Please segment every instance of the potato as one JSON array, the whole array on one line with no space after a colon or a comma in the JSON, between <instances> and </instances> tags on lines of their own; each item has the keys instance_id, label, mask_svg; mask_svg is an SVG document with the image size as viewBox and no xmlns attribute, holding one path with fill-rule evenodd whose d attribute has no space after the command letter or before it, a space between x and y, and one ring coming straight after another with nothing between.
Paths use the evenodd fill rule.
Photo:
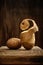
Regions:
<instances>
[{"instance_id":1,"label":"potato","mask_svg":"<svg viewBox=\"0 0 43 65\"><path fill-rule=\"evenodd\" d=\"M21 47L21 40L18 38L12 38L8 39L8 40L6 44L7 44L8 48L13 49L17 49Z\"/></svg>"},{"instance_id":2,"label":"potato","mask_svg":"<svg viewBox=\"0 0 43 65\"><path fill-rule=\"evenodd\" d=\"M21 42L25 49L31 49L35 44L35 32L37 32L39 30L37 25L34 20L30 19L24 19L20 24L20 28L22 31L20 34L20 36ZM32 27L31 25L30 21L31 22L33 23Z\"/></svg>"},{"instance_id":3,"label":"potato","mask_svg":"<svg viewBox=\"0 0 43 65\"><path fill-rule=\"evenodd\" d=\"M24 48L29 50L30 49L35 45L35 34L30 35L28 32L29 31L25 32L22 32L20 35L21 42Z\"/></svg>"}]
</instances>

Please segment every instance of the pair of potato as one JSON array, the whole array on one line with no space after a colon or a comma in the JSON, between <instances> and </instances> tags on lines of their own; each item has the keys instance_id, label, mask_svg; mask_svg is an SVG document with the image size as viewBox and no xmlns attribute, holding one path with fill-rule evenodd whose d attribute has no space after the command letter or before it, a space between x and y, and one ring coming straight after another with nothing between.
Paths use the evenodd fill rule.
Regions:
<instances>
[{"instance_id":1,"label":"pair of potato","mask_svg":"<svg viewBox=\"0 0 43 65\"><path fill-rule=\"evenodd\" d=\"M35 45L32 43L28 43L28 41L26 42L22 42L21 39L17 38L10 38L7 42L7 47L11 49L18 49L23 45L24 48L26 49L30 49Z\"/></svg>"},{"instance_id":2,"label":"pair of potato","mask_svg":"<svg viewBox=\"0 0 43 65\"><path fill-rule=\"evenodd\" d=\"M35 21L31 19L25 19L20 23L20 28L23 31L20 33L20 39L19 38L12 38L7 41L7 45L9 48L11 48L11 49L17 49L20 48L22 44L23 45L25 49L31 49L35 45L35 32L38 31L38 26L36 24ZM33 26L32 27L30 27L30 22L32 22L33 23ZM30 28L29 28L30 27Z\"/></svg>"}]
</instances>

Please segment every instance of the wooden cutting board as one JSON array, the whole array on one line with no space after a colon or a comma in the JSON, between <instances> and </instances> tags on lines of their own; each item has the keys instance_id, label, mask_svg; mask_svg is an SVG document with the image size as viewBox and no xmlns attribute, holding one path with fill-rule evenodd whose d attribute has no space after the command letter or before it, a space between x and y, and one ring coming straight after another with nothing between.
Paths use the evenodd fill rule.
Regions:
<instances>
[{"instance_id":1,"label":"wooden cutting board","mask_svg":"<svg viewBox=\"0 0 43 65\"><path fill-rule=\"evenodd\" d=\"M0 46L0 64L32 64L30 65L35 64L43 64L43 49L39 48L41 47L35 46L31 49L29 50L27 50L22 47L20 49L16 50L12 50L10 49L6 46L2 46L1 48Z\"/></svg>"}]
</instances>

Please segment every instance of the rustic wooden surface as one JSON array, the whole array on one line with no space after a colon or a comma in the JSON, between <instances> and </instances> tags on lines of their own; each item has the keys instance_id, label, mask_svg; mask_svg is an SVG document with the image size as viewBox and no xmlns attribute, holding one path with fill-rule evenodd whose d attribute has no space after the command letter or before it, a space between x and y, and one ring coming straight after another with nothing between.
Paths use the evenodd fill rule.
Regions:
<instances>
[{"instance_id":1,"label":"rustic wooden surface","mask_svg":"<svg viewBox=\"0 0 43 65\"><path fill-rule=\"evenodd\" d=\"M10 49L6 46L2 46L1 48L0 46L0 64L43 64L43 49L39 48L41 47L35 46L31 49L29 50L27 50L22 47L20 49L16 50L12 50Z\"/></svg>"}]
</instances>

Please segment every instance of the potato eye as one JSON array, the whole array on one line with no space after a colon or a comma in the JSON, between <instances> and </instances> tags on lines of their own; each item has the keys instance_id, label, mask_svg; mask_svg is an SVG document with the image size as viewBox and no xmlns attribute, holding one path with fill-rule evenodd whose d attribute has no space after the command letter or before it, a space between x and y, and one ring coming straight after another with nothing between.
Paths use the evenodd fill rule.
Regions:
<instances>
[{"instance_id":1,"label":"potato eye","mask_svg":"<svg viewBox=\"0 0 43 65\"><path fill-rule=\"evenodd\" d=\"M21 24L24 25L24 22Z\"/></svg>"}]
</instances>

